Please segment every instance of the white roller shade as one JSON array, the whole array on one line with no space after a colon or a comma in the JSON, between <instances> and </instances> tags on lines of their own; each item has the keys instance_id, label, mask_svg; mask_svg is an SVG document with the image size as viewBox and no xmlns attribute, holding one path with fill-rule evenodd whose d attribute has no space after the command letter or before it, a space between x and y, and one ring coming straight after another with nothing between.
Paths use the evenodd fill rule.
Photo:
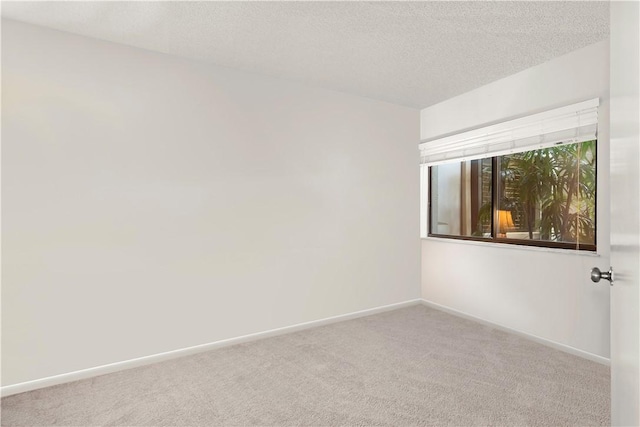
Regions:
<instances>
[{"instance_id":1,"label":"white roller shade","mask_svg":"<svg viewBox=\"0 0 640 427\"><path fill-rule=\"evenodd\" d=\"M599 99L590 100L521 118L445 137L420 143L421 164L432 165L454 161L463 161L496 156L550 147L556 145L576 143L596 139L597 133Z\"/></svg>"}]
</instances>

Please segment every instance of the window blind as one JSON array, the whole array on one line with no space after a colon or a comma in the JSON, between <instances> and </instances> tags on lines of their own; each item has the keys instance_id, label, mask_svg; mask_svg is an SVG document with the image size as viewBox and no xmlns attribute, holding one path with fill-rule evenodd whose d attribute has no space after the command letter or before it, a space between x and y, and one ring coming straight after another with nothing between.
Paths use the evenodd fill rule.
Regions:
<instances>
[{"instance_id":1,"label":"window blind","mask_svg":"<svg viewBox=\"0 0 640 427\"><path fill-rule=\"evenodd\" d=\"M597 139L597 129L599 98L586 101L493 125L441 138L425 141L419 145L422 164L433 165L455 161L463 161L496 156L550 147L550 146L576 143Z\"/></svg>"}]
</instances>

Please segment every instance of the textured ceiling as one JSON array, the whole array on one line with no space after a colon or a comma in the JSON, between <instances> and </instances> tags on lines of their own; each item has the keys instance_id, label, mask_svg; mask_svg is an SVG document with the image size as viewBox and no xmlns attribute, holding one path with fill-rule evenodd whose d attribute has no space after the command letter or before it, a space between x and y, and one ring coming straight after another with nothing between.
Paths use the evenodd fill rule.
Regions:
<instances>
[{"instance_id":1,"label":"textured ceiling","mask_svg":"<svg viewBox=\"0 0 640 427\"><path fill-rule=\"evenodd\" d=\"M165 53L206 61L212 63L414 107L425 107L569 52L607 38L609 31L609 6L606 2L332 2L14 2L2 1L2 16L7 18Z\"/></svg>"}]
</instances>

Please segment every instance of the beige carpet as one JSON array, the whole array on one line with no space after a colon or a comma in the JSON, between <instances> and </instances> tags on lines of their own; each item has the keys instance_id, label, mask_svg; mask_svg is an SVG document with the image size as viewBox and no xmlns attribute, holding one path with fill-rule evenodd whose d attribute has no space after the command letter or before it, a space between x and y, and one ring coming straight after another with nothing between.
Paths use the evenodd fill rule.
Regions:
<instances>
[{"instance_id":1,"label":"beige carpet","mask_svg":"<svg viewBox=\"0 0 640 427\"><path fill-rule=\"evenodd\" d=\"M407 308L258 341L215 350L166 362L12 396L2 399L2 426L75 425L145 426L194 425L427 425L448 426L497 425L509 426L526 425L567 426L607 425L610 421L609 369L605 366L564 353L510 334L422 306Z\"/></svg>"}]
</instances>

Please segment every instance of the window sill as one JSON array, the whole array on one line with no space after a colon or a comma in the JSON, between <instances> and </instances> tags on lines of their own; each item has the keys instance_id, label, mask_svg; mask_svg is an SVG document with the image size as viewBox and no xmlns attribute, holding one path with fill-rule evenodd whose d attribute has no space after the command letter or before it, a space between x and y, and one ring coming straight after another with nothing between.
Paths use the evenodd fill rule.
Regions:
<instances>
[{"instance_id":1,"label":"window sill","mask_svg":"<svg viewBox=\"0 0 640 427\"><path fill-rule=\"evenodd\" d=\"M572 256L599 257L603 256L600 251L594 252L582 250L577 250L545 247L521 245L495 242L488 242L473 240L463 240L429 236L430 237L421 237L422 242L423 241L446 243L468 245L481 246L486 248L490 248L525 251L529 251L550 253L567 255Z\"/></svg>"}]
</instances>

